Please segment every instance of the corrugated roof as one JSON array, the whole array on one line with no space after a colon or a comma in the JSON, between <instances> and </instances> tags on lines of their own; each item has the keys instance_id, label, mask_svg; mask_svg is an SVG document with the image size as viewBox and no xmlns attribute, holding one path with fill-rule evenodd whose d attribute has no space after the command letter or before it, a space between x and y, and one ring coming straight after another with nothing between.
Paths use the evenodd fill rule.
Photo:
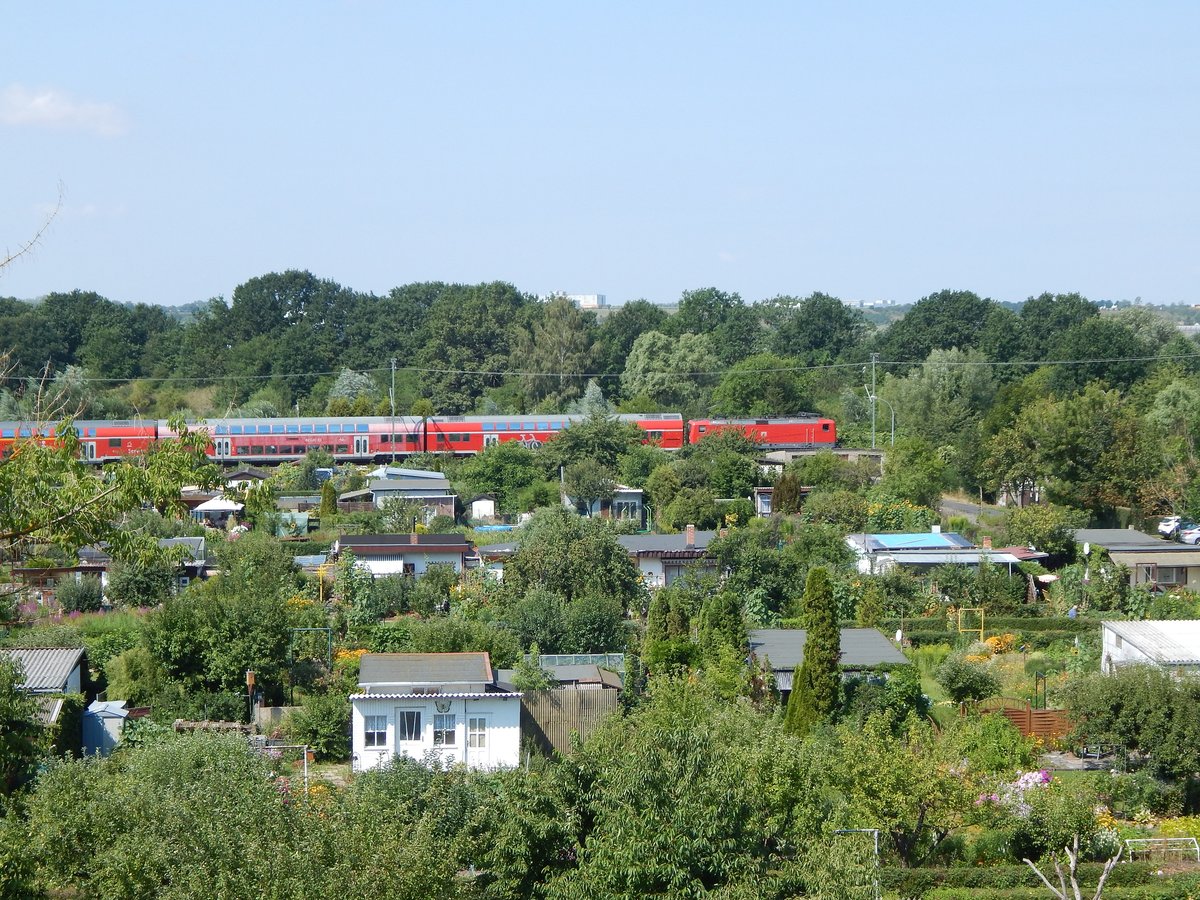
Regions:
<instances>
[{"instance_id":1,"label":"corrugated roof","mask_svg":"<svg viewBox=\"0 0 1200 900\"><path fill-rule=\"evenodd\" d=\"M918 565L945 565L949 564L978 565L984 560L997 565L1018 564L1021 560L1009 553L1000 551L977 549L965 550L925 551L895 550L881 551L877 558L892 558L897 564Z\"/></svg>"},{"instance_id":2,"label":"corrugated roof","mask_svg":"<svg viewBox=\"0 0 1200 900\"><path fill-rule=\"evenodd\" d=\"M1152 621L1103 621L1102 626L1116 634L1159 664L1168 665L1200 665L1200 620L1156 620Z\"/></svg>"},{"instance_id":3,"label":"corrugated roof","mask_svg":"<svg viewBox=\"0 0 1200 900\"><path fill-rule=\"evenodd\" d=\"M847 540L857 548L873 552L897 550L947 550L972 548L973 544L963 536L952 532L930 532L909 533L859 533L847 535Z\"/></svg>"},{"instance_id":4,"label":"corrugated roof","mask_svg":"<svg viewBox=\"0 0 1200 900\"><path fill-rule=\"evenodd\" d=\"M25 690L36 692L58 692L64 690L71 674L80 663L85 652L83 648L10 648L0 649L0 652L16 660L21 664L24 674L24 681L19 687Z\"/></svg>"},{"instance_id":5,"label":"corrugated roof","mask_svg":"<svg viewBox=\"0 0 1200 900\"><path fill-rule=\"evenodd\" d=\"M359 682L360 686L464 684L489 684L494 681L489 655L484 652L466 652L462 653L422 653L366 654L361 658Z\"/></svg>"},{"instance_id":6,"label":"corrugated roof","mask_svg":"<svg viewBox=\"0 0 1200 900\"><path fill-rule=\"evenodd\" d=\"M366 547L397 547L430 545L443 546L453 546L457 549L469 547L469 543L463 535L456 533L445 534L421 533L414 535L406 533L387 533L381 534L347 535L340 537L337 542L340 549Z\"/></svg>"},{"instance_id":7,"label":"corrugated roof","mask_svg":"<svg viewBox=\"0 0 1200 900\"><path fill-rule=\"evenodd\" d=\"M887 663L907 663L908 659L876 628L842 628L840 634L840 642L842 654L838 664L851 668L872 667ZM806 633L805 629L757 629L750 632L751 649L759 659L769 657L773 671L790 671L802 662Z\"/></svg>"},{"instance_id":8,"label":"corrugated roof","mask_svg":"<svg viewBox=\"0 0 1200 900\"><path fill-rule=\"evenodd\" d=\"M349 695L349 700L362 699L369 699L373 700L384 699L391 700L404 699L408 700L453 699L506 699L519 698L523 695L519 692L498 690L489 692L442 692L437 694L404 692L385 692L373 691Z\"/></svg>"}]
</instances>

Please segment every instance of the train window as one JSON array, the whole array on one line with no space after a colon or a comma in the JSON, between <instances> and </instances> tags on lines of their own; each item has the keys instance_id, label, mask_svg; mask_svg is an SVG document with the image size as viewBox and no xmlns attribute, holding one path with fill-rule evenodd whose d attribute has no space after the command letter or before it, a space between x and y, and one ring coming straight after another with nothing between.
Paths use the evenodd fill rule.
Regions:
<instances>
[{"instance_id":1,"label":"train window","mask_svg":"<svg viewBox=\"0 0 1200 900\"><path fill-rule=\"evenodd\" d=\"M391 443L392 439L392 435L385 433L380 436L380 443Z\"/></svg>"},{"instance_id":2,"label":"train window","mask_svg":"<svg viewBox=\"0 0 1200 900\"><path fill-rule=\"evenodd\" d=\"M31 437L31 430L27 427L22 427L19 431L20 437ZM94 432L94 429L89 429L89 433Z\"/></svg>"},{"instance_id":3,"label":"train window","mask_svg":"<svg viewBox=\"0 0 1200 900\"><path fill-rule=\"evenodd\" d=\"M121 448L122 444L122 438L108 438L108 446L111 448Z\"/></svg>"},{"instance_id":4,"label":"train window","mask_svg":"<svg viewBox=\"0 0 1200 900\"><path fill-rule=\"evenodd\" d=\"M320 434L325 434L327 431L327 426L323 424L316 424L315 427L315 433Z\"/></svg>"},{"instance_id":5,"label":"train window","mask_svg":"<svg viewBox=\"0 0 1200 900\"><path fill-rule=\"evenodd\" d=\"M663 437L663 431L649 431L648 434L649 439L654 440L661 440Z\"/></svg>"},{"instance_id":6,"label":"train window","mask_svg":"<svg viewBox=\"0 0 1200 900\"><path fill-rule=\"evenodd\" d=\"M355 428L356 432L364 433L368 432L369 429L367 424L363 423L356 423Z\"/></svg>"},{"instance_id":7,"label":"train window","mask_svg":"<svg viewBox=\"0 0 1200 900\"><path fill-rule=\"evenodd\" d=\"M15 434L14 430L10 428L5 428L0 432L0 436L7 438L14 438Z\"/></svg>"},{"instance_id":8,"label":"train window","mask_svg":"<svg viewBox=\"0 0 1200 900\"><path fill-rule=\"evenodd\" d=\"M498 431L506 431L508 428L508 424L504 422L499 422L501 423L496 423L495 428Z\"/></svg>"},{"instance_id":9,"label":"train window","mask_svg":"<svg viewBox=\"0 0 1200 900\"><path fill-rule=\"evenodd\" d=\"M217 425L215 431L216 435L224 435L228 433L228 427L224 425Z\"/></svg>"},{"instance_id":10,"label":"train window","mask_svg":"<svg viewBox=\"0 0 1200 900\"><path fill-rule=\"evenodd\" d=\"M310 424L301 424L300 427L300 433L313 433L313 426Z\"/></svg>"},{"instance_id":11,"label":"train window","mask_svg":"<svg viewBox=\"0 0 1200 900\"><path fill-rule=\"evenodd\" d=\"M493 423L484 422L482 425L482 431L491 431L495 429Z\"/></svg>"},{"instance_id":12,"label":"train window","mask_svg":"<svg viewBox=\"0 0 1200 900\"><path fill-rule=\"evenodd\" d=\"M270 434L271 429L270 425L259 425L257 431L258 429L258 434Z\"/></svg>"},{"instance_id":13,"label":"train window","mask_svg":"<svg viewBox=\"0 0 1200 900\"><path fill-rule=\"evenodd\" d=\"M706 426L702 425L701 424L698 428L699 433L704 434L707 430Z\"/></svg>"},{"instance_id":14,"label":"train window","mask_svg":"<svg viewBox=\"0 0 1200 900\"><path fill-rule=\"evenodd\" d=\"M830 429L830 424L828 423L822 423L822 431L829 431Z\"/></svg>"},{"instance_id":15,"label":"train window","mask_svg":"<svg viewBox=\"0 0 1200 900\"><path fill-rule=\"evenodd\" d=\"M341 429L341 425L336 423L328 425L330 433L340 433Z\"/></svg>"},{"instance_id":16,"label":"train window","mask_svg":"<svg viewBox=\"0 0 1200 900\"><path fill-rule=\"evenodd\" d=\"M267 445L264 449L265 453L273 455L278 453L276 445Z\"/></svg>"},{"instance_id":17,"label":"train window","mask_svg":"<svg viewBox=\"0 0 1200 900\"><path fill-rule=\"evenodd\" d=\"M286 427L286 433L291 434L299 434L299 426L296 424L287 424Z\"/></svg>"},{"instance_id":18,"label":"train window","mask_svg":"<svg viewBox=\"0 0 1200 900\"><path fill-rule=\"evenodd\" d=\"M249 455L251 451L251 447L244 445L239 444L236 448L236 455Z\"/></svg>"},{"instance_id":19,"label":"train window","mask_svg":"<svg viewBox=\"0 0 1200 900\"><path fill-rule=\"evenodd\" d=\"M409 434L405 436L406 442L414 444L418 442L418 435L414 434Z\"/></svg>"},{"instance_id":20,"label":"train window","mask_svg":"<svg viewBox=\"0 0 1200 900\"><path fill-rule=\"evenodd\" d=\"M348 452L347 445L343 444L337 444L335 452L344 454Z\"/></svg>"},{"instance_id":21,"label":"train window","mask_svg":"<svg viewBox=\"0 0 1200 900\"><path fill-rule=\"evenodd\" d=\"M284 434L284 424L275 424L271 426L271 434Z\"/></svg>"},{"instance_id":22,"label":"train window","mask_svg":"<svg viewBox=\"0 0 1200 900\"><path fill-rule=\"evenodd\" d=\"M230 427L230 433L234 435L241 435L243 432L242 426L238 425L235 425Z\"/></svg>"},{"instance_id":23,"label":"train window","mask_svg":"<svg viewBox=\"0 0 1200 900\"><path fill-rule=\"evenodd\" d=\"M542 431L549 430L549 423L543 422L539 422L537 425L537 430Z\"/></svg>"}]
</instances>

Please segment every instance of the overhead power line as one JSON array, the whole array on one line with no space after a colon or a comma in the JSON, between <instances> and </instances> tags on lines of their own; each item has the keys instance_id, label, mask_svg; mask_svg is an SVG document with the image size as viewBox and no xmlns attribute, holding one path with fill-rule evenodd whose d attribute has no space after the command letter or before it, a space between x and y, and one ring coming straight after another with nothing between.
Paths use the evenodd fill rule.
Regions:
<instances>
[{"instance_id":1,"label":"overhead power line","mask_svg":"<svg viewBox=\"0 0 1200 900\"><path fill-rule=\"evenodd\" d=\"M987 360L941 360L931 365L943 366L1000 368L1085 365L1130 362L1164 362L1200 359L1200 352L1186 354L1068 359L1003 361ZM281 373L251 375L169 376L146 376L134 378L113 378L81 377L81 381L88 384L125 384L137 381L205 384L232 381L265 381L338 376L343 369L332 371ZM623 373L575 372L552 372L510 369L500 370L485 370L419 366L396 366L394 370L425 374L481 376L486 377L542 377L604 379L622 378ZM652 371L643 374L674 377L719 377L735 372L748 375L867 368L870 361L796 365L750 369L731 367L721 369L689 372L667 371ZM917 367L925 365L927 361L895 360L878 360L876 364L881 367ZM391 373L391 366L351 370L362 374ZM27 379L9 375L3 381L23 381Z\"/></svg>"}]
</instances>

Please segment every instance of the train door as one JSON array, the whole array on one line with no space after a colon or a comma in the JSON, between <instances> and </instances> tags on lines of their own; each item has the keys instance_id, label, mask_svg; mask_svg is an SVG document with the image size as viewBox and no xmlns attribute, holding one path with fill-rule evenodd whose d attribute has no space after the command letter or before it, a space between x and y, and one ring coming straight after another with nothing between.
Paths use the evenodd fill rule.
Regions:
<instances>
[{"instance_id":1,"label":"train door","mask_svg":"<svg viewBox=\"0 0 1200 900\"><path fill-rule=\"evenodd\" d=\"M222 458L228 457L232 455L231 442L228 438L214 440L214 447L216 456Z\"/></svg>"},{"instance_id":2,"label":"train door","mask_svg":"<svg viewBox=\"0 0 1200 900\"><path fill-rule=\"evenodd\" d=\"M364 456L368 454L369 450L369 436L356 436L354 439L354 454L358 456Z\"/></svg>"},{"instance_id":3,"label":"train door","mask_svg":"<svg viewBox=\"0 0 1200 900\"><path fill-rule=\"evenodd\" d=\"M84 459L90 461L94 461L96 458L96 443L93 441L86 441L82 443Z\"/></svg>"},{"instance_id":4,"label":"train door","mask_svg":"<svg viewBox=\"0 0 1200 900\"><path fill-rule=\"evenodd\" d=\"M497 445L499 442L499 436L495 434L485 434L483 437L483 445L485 449L489 447Z\"/></svg>"}]
</instances>

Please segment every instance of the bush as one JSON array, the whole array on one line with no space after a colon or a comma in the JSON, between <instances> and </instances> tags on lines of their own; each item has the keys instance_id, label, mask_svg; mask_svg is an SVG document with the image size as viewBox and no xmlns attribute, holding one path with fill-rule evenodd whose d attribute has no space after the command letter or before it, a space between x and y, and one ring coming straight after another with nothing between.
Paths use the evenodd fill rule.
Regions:
<instances>
[{"instance_id":1,"label":"bush","mask_svg":"<svg viewBox=\"0 0 1200 900\"><path fill-rule=\"evenodd\" d=\"M948 657L937 669L935 677L940 686L945 690L952 700L958 702L983 699L997 694L999 690L999 681L984 665L967 662L959 653Z\"/></svg>"},{"instance_id":2,"label":"bush","mask_svg":"<svg viewBox=\"0 0 1200 900\"><path fill-rule=\"evenodd\" d=\"M69 580L56 589L56 597L62 611L66 613L75 612L96 612L102 607L103 592L100 578L93 576L84 576L76 580Z\"/></svg>"},{"instance_id":3,"label":"bush","mask_svg":"<svg viewBox=\"0 0 1200 900\"><path fill-rule=\"evenodd\" d=\"M318 760L344 760L349 758L351 709L348 699L339 693L321 693L308 696L302 707L292 712L285 725L285 731L292 742L308 745Z\"/></svg>"}]
</instances>

